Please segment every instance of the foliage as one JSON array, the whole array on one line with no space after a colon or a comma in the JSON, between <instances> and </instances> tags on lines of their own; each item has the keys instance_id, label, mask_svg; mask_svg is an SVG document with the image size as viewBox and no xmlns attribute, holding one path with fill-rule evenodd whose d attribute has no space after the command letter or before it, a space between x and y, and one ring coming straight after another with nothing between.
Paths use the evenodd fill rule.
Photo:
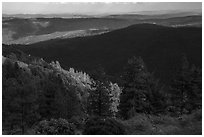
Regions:
<instances>
[{"instance_id":1,"label":"foliage","mask_svg":"<svg viewBox=\"0 0 204 137\"><path fill-rule=\"evenodd\" d=\"M111 116L112 114L110 107L111 107L111 99L109 88L110 90L110 86L105 73L103 69L99 68L93 77L94 77L94 83L92 85L92 90L89 91L89 96L87 102L88 102L87 106L88 114L92 116L94 115L96 116L100 116L104 117Z\"/></svg>"},{"instance_id":2,"label":"foliage","mask_svg":"<svg viewBox=\"0 0 204 137\"><path fill-rule=\"evenodd\" d=\"M94 118L90 118L86 123L85 128L83 132L83 134L88 135L123 135L125 134L125 130L123 125L119 122L112 118L92 117Z\"/></svg>"},{"instance_id":3,"label":"foliage","mask_svg":"<svg viewBox=\"0 0 204 137\"><path fill-rule=\"evenodd\" d=\"M171 104L173 108L174 106L174 111L178 113L178 115L184 114L186 113L190 113L195 109L200 109L202 104L202 75L201 70L197 68L194 66L191 67L185 55L183 55L182 60L181 67L178 72L175 79L174 80L171 85L170 90Z\"/></svg>"},{"instance_id":4,"label":"foliage","mask_svg":"<svg viewBox=\"0 0 204 137\"><path fill-rule=\"evenodd\" d=\"M75 94L76 94L78 99L79 99L81 108L84 113L87 113L87 99L89 95L88 91L93 89L92 88L91 86L93 83L93 81L88 74L81 72L76 71L72 68L71 67L68 71L64 69L61 67L59 62L57 60L55 64L55 62L51 62L50 65L51 67L54 71L55 75L57 75L61 80L65 88L69 90L72 89Z\"/></svg>"},{"instance_id":5,"label":"foliage","mask_svg":"<svg viewBox=\"0 0 204 137\"><path fill-rule=\"evenodd\" d=\"M130 119L123 121L120 120L120 121L126 128L126 133L130 135L201 135L202 133L202 119L201 121L202 115L202 110L198 110L189 115L183 115L179 118L166 115L154 116L156 115L139 114L139 113Z\"/></svg>"},{"instance_id":6,"label":"foliage","mask_svg":"<svg viewBox=\"0 0 204 137\"><path fill-rule=\"evenodd\" d=\"M84 109L82 105L84 101L86 101L87 96L86 93L88 86L82 86L82 79L77 79L72 77L71 72L66 71L61 69L55 69L52 65L47 63L40 59L40 60L31 61L29 64L16 60L6 57L3 66L3 81L2 85L3 90L2 92L3 114L3 128L6 130L11 130L20 129L22 134L24 134L26 129L31 127L34 123L42 119L57 118L70 118L75 115L82 115L85 113ZM31 58L25 55L24 59L28 58L27 62ZM77 80L79 84L74 84ZM72 72L73 76L76 73ZM87 75L82 75L87 77ZM89 80L84 80L85 85L85 81ZM77 77L79 77L80 73Z\"/></svg>"},{"instance_id":7,"label":"foliage","mask_svg":"<svg viewBox=\"0 0 204 137\"><path fill-rule=\"evenodd\" d=\"M141 57L138 58L134 57L129 60L127 65L125 69L125 72L123 76L124 83L123 86L124 87L120 97L120 103L119 107L120 111L120 115L125 119L129 118L135 115L135 113L156 113L160 110L156 110L159 108L163 108L165 104L165 100L163 95L158 84L157 80L155 80L153 76L148 72L144 62Z\"/></svg>"},{"instance_id":8,"label":"foliage","mask_svg":"<svg viewBox=\"0 0 204 137\"><path fill-rule=\"evenodd\" d=\"M37 93L36 85L37 81L37 77L32 77L25 71L21 68L19 67L17 63L13 63L9 60L3 65L3 78L2 89L3 87L2 94L2 105L3 109L2 113L3 119L3 128L8 129L14 130L15 129L21 129L21 134L24 134L25 130L27 126L31 126L34 122L40 118L40 116L37 112L38 107L37 98L38 98Z\"/></svg>"},{"instance_id":9,"label":"foliage","mask_svg":"<svg viewBox=\"0 0 204 137\"><path fill-rule=\"evenodd\" d=\"M75 133L75 128L73 124L68 122L67 120L59 118L59 119L44 120L39 122L39 123L35 128L35 132L36 134L47 135L74 135Z\"/></svg>"},{"instance_id":10,"label":"foliage","mask_svg":"<svg viewBox=\"0 0 204 137\"><path fill-rule=\"evenodd\" d=\"M110 109L113 115L113 117L116 117L119 110L118 109L120 101L120 94L122 93L122 89L119 87L117 83L110 83L110 90L109 88L110 92L111 99L110 97L111 103Z\"/></svg>"},{"instance_id":11,"label":"foliage","mask_svg":"<svg viewBox=\"0 0 204 137\"><path fill-rule=\"evenodd\" d=\"M68 120L69 122L74 124L76 127L76 128L80 130L84 128L84 127L87 117L77 116L73 116L72 118Z\"/></svg>"},{"instance_id":12,"label":"foliage","mask_svg":"<svg viewBox=\"0 0 204 137\"><path fill-rule=\"evenodd\" d=\"M148 72L143 60L135 57L129 60L122 78L124 82L121 87L116 83L112 83L102 67L98 69L90 76L83 72L77 71L72 68L68 70L63 69L58 61L54 62L48 63L41 59L29 56L19 51L3 56L2 75L2 120L3 134L81 134L83 130L83 134L108 134L112 135L123 134L202 134L202 113L200 109L202 105L202 71L194 66L190 66L185 56L183 58L183 63L174 81L171 86L170 93L166 96L165 90L149 71ZM171 109L174 116L178 113L180 117L172 117L164 114L166 108ZM168 101L166 97L171 97Z\"/></svg>"}]
</instances>

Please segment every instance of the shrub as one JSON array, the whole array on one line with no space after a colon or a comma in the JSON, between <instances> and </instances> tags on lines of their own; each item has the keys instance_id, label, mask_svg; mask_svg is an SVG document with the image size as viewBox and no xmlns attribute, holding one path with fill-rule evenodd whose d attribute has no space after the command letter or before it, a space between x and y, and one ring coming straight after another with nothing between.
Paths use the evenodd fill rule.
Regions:
<instances>
[{"instance_id":1,"label":"shrub","mask_svg":"<svg viewBox=\"0 0 204 137\"><path fill-rule=\"evenodd\" d=\"M77 129L83 129L85 124L85 121L86 117L77 116L73 116L72 118L68 120L69 122L74 124Z\"/></svg>"},{"instance_id":2,"label":"shrub","mask_svg":"<svg viewBox=\"0 0 204 137\"><path fill-rule=\"evenodd\" d=\"M152 134L152 127L153 129L150 119L146 116L148 115L143 114L139 114L137 113L134 117L128 120L122 121L122 122L126 127L128 135L129 134L134 135L132 134L137 135L144 135L144 134L148 135Z\"/></svg>"},{"instance_id":3,"label":"shrub","mask_svg":"<svg viewBox=\"0 0 204 137\"><path fill-rule=\"evenodd\" d=\"M48 121L49 120L46 120L40 121L38 125L36 126L35 131L36 134L53 135L73 135L75 132L75 128L73 124L68 122L67 120L63 119L59 118L61 119L52 119Z\"/></svg>"},{"instance_id":4,"label":"shrub","mask_svg":"<svg viewBox=\"0 0 204 137\"><path fill-rule=\"evenodd\" d=\"M166 115L160 115L160 116L141 114L136 114L133 118L120 122L125 126L126 130L126 133L132 135L179 135L201 135L202 133L202 110L198 110L189 115L182 115L179 117L173 117Z\"/></svg>"},{"instance_id":5,"label":"shrub","mask_svg":"<svg viewBox=\"0 0 204 137\"><path fill-rule=\"evenodd\" d=\"M91 118L87 121L85 125L85 129L83 133L83 134L88 135L123 135L125 134L125 130L123 125L119 122L112 118L92 117L94 118Z\"/></svg>"}]
</instances>

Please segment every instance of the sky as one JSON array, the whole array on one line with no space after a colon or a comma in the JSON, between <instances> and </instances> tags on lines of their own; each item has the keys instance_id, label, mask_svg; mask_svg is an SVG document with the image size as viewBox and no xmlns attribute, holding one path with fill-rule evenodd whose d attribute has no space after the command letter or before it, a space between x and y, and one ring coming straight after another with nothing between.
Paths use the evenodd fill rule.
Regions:
<instances>
[{"instance_id":1,"label":"sky","mask_svg":"<svg viewBox=\"0 0 204 137\"><path fill-rule=\"evenodd\" d=\"M79 2L62 2L64 3L56 2L3 2L2 7L2 13L5 14L63 14L109 14L126 13L146 11L170 10L189 11L197 11L202 12L202 3L200 2L169 2L138 2L130 3L132 2L126 3L105 3L99 2L91 3L85 2L87 3Z\"/></svg>"}]
</instances>

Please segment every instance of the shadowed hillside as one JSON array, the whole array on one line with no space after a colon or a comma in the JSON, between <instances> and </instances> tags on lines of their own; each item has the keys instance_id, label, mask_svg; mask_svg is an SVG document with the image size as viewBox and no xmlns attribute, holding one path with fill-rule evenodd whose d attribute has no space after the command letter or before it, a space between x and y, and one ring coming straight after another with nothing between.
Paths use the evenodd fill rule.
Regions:
<instances>
[{"instance_id":1,"label":"shadowed hillside","mask_svg":"<svg viewBox=\"0 0 204 137\"><path fill-rule=\"evenodd\" d=\"M86 37L82 38L64 39L57 39L38 43L28 46L17 46L18 48L27 53L44 58L44 59L49 61L54 60L59 60L64 68L72 67L83 70L89 72L96 68L100 65L105 68L105 70L108 74L113 75L119 76L120 72L122 71L127 59L134 55L142 57L146 63L150 71L154 71L158 77L167 82L172 78L175 68L179 63L181 57L183 53L188 57L190 62L194 63L196 65L201 66L202 46L202 28L184 27L176 28L160 26L156 25L148 24L138 24L122 29L113 31L102 35Z\"/></svg>"}]
</instances>

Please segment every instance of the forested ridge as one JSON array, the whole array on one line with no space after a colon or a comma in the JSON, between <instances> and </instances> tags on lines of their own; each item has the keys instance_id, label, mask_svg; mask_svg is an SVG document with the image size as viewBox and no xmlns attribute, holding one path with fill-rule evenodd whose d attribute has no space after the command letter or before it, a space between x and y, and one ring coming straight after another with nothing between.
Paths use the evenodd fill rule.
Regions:
<instances>
[{"instance_id":1,"label":"forested ridge","mask_svg":"<svg viewBox=\"0 0 204 137\"><path fill-rule=\"evenodd\" d=\"M11 46L3 46L2 69L3 72L2 77L2 124L3 134L31 134L70 135L74 134L97 135L149 134L202 134L202 73L199 67L189 63L188 58L184 53L180 59L180 63L177 67L176 77L171 80L170 84L166 85L151 72L148 69L142 57L130 57L124 65L123 73L120 78L120 83L111 82L114 77L109 77L102 66L98 67L89 74L85 72L78 71L73 68L67 69L63 69L58 61L46 62L44 59L27 54Z\"/></svg>"},{"instance_id":2,"label":"forested ridge","mask_svg":"<svg viewBox=\"0 0 204 137\"><path fill-rule=\"evenodd\" d=\"M92 73L92 70L96 69L101 66L103 67L106 74L116 77L112 81L119 83L117 81L113 81L117 78L119 79L123 72L123 69L128 59L134 56L141 56L147 66L149 71L154 72L156 77L160 79L164 83L170 84L170 79L173 79L175 75L177 67L180 63L180 59L182 58L182 54L186 54L187 57L190 63L194 64L200 67L202 66L202 28L190 27L179 27L177 28L145 23L143 24L137 24L129 26L125 28L119 29L105 33L100 35L84 37L79 37L68 39L55 39L37 43L25 46L26 45L13 45L13 47L19 49L28 54L39 57L42 57L45 61L50 62L54 60L58 60L60 62L64 69L69 69L70 67L87 72L88 74Z\"/></svg>"}]
</instances>

